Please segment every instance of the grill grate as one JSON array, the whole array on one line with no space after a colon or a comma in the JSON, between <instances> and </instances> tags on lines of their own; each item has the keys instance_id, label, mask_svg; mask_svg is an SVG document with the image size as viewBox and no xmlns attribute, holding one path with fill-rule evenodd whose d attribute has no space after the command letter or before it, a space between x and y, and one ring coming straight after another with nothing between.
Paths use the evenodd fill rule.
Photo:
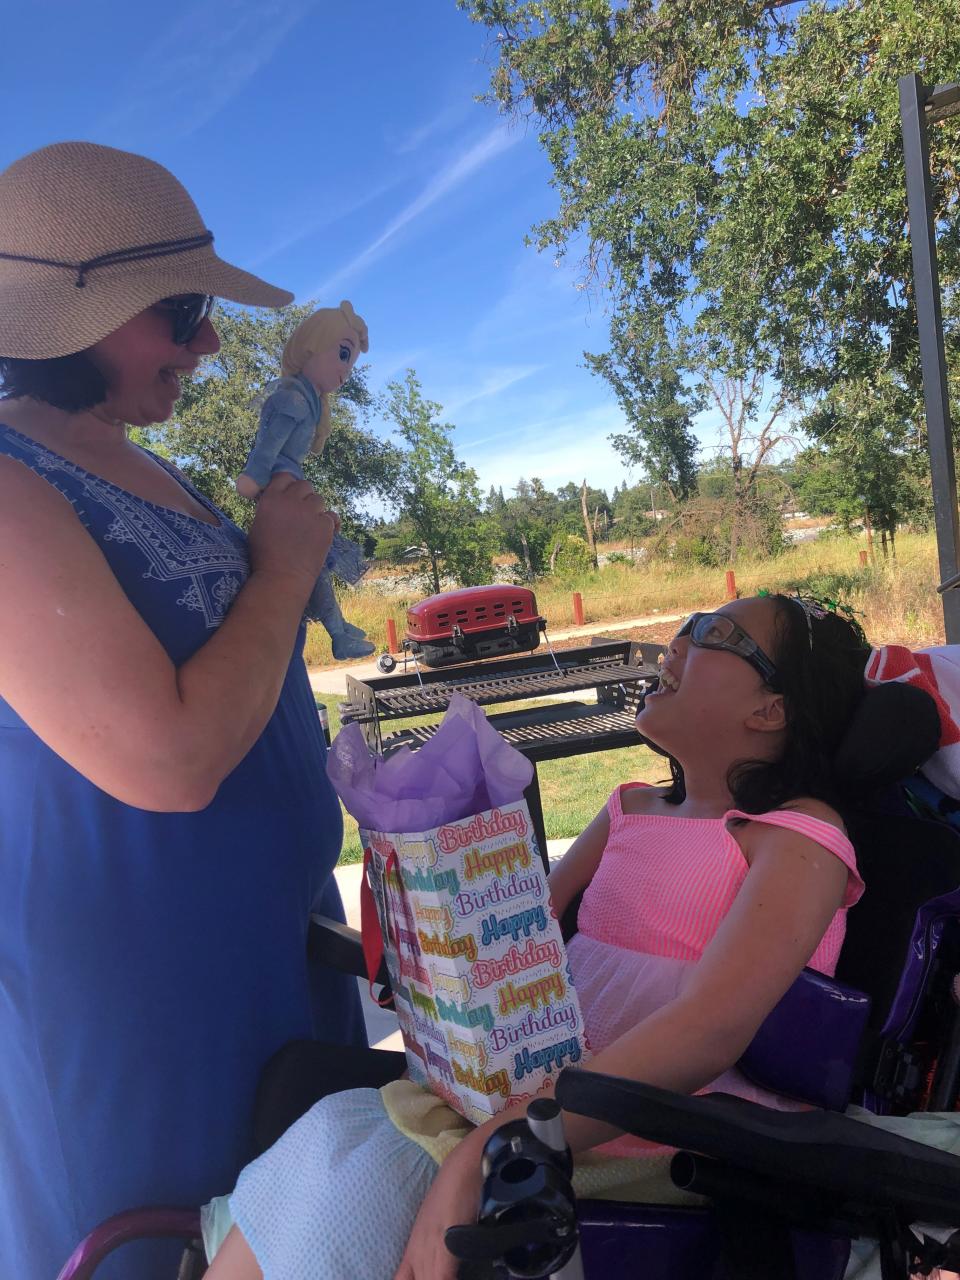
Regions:
<instances>
[{"instance_id":1,"label":"grill grate","mask_svg":"<svg viewBox=\"0 0 960 1280\"><path fill-rule=\"evenodd\" d=\"M572 743L578 739L589 739L618 732L636 736L635 712L612 709L589 715L580 715L574 720L499 728L502 737L510 744L518 748L561 742ZM383 744L384 752L388 753L402 745L414 747L423 746L437 732L438 724L411 727L385 738Z\"/></svg>"},{"instance_id":2,"label":"grill grate","mask_svg":"<svg viewBox=\"0 0 960 1280\"><path fill-rule=\"evenodd\" d=\"M574 667L501 676L479 675L415 687L376 690L377 709L381 717L394 718L445 710L453 692L459 692L480 705L525 699L582 689L587 678L590 686L616 685L621 683L636 684L639 674L649 680L656 677L620 661L601 664L580 664ZM346 706L342 709L352 715L355 708Z\"/></svg>"},{"instance_id":3,"label":"grill grate","mask_svg":"<svg viewBox=\"0 0 960 1280\"><path fill-rule=\"evenodd\" d=\"M454 692L459 692L481 706L532 701L537 705L491 714L491 724L513 745L533 759L549 759L631 744L636 741L635 714L643 692L658 681L660 646L651 646L642 657L633 643L605 642L600 645L565 651L560 657L513 659L497 662L479 661L454 669L444 675L388 677L369 684L347 676L349 700L340 707L342 723L358 723L371 750L389 753L406 744L416 750L433 736ZM390 721L434 717L433 722L390 732ZM580 702L575 695L584 690L595 690L596 702Z\"/></svg>"}]
</instances>

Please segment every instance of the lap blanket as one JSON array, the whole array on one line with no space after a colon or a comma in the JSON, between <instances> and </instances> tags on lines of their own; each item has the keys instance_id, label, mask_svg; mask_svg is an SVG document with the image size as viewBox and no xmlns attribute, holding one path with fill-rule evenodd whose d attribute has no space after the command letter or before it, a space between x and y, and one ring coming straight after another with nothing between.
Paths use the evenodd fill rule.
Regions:
<instances>
[{"instance_id":1,"label":"lap blanket","mask_svg":"<svg viewBox=\"0 0 960 1280\"><path fill-rule=\"evenodd\" d=\"M380 1089L351 1090L326 1096L290 1128L271 1149L242 1171L235 1191L204 1206L202 1214L204 1245L210 1262L232 1225L239 1226L267 1280L393 1280L418 1211L442 1161L467 1133L471 1126L440 1099L407 1080L397 1080ZM578 1159L573 1183L579 1196L655 1203L700 1204L702 1198L676 1189L669 1178L669 1155L618 1158L589 1153Z\"/></svg>"},{"instance_id":2,"label":"lap blanket","mask_svg":"<svg viewBox=\"0 0 960 1280\"><path fill-rule=\"evenodd\" d=\"M443 1159L467 1133L469 1125L442 1101L408 1081L395 1081L381 1090L353 1090L327 1096L306 1114L267 1152L243 1171L233 1195L217 1199L203 1208L203 1235L209 1262L234 1223L242 1230L267 1280L393 1280L417 1212ZM693 1205L701 1199L678 1191L669 1180L669 1156L615 1158L589 1153L578 1158L573 1182L579 1197ZM920 1142L960 1154L960 1113L915 1113L906 1117L877 1116L853 1106L846 1114ZM845 1280L880 1280L879 1250L872 1241L854 1241ZM927 1227L926 1234L942 1237L951 1233Z\"/></svg>"}]
</instances>

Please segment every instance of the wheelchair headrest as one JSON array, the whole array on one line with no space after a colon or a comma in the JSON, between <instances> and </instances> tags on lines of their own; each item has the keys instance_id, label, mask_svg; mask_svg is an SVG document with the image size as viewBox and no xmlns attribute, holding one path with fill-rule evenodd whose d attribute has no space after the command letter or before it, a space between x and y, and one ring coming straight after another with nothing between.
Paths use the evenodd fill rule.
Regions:
<instances>
[{"instance_id":1,"label":"wheelchair headrest","mask_svg":"<svg viewBox=\"0 0 960 1280\"><path fill-rule=\"evenodd\" d=\"M835 756L836 778L853 791L867 791L900 781L912 774L938 749L941 733L940 717L934 699L922 689L895 680L867 689Z\"/></svg>"}]
</instances>

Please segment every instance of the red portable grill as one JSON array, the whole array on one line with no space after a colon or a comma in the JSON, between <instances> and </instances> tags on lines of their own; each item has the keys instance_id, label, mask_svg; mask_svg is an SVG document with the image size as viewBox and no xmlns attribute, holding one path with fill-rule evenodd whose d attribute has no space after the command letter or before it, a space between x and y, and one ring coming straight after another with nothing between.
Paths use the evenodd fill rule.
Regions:
<instances>
[{"instance_id":1,"label":"red portable grill","mask_svg":"<svg viewBox=\"0 0 960 1280\"><path fill-rule=\"evenodd\" d=\"M407 610L407 632L402 642L403 649L430 667L438 667L471 660L533 650L539 646L540 633L546 629L546 620L539 615L533 590L508 584L496 584L465 588L428 597Z\"/></svg>"}]
</instances>

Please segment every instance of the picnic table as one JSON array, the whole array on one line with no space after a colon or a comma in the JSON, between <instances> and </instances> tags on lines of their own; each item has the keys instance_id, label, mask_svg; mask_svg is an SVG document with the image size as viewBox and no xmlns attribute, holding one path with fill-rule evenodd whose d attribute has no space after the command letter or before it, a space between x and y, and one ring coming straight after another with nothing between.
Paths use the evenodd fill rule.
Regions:
<instances>
[{"instance_id":1,"label":"picnic table","mask_svg":"<svg viewBox=\"0 0 960 1280\"><path fill-rule=\"evenodd\" d=\"M404 745L416 750L432 737L455 691L483 706L544 699L535 705L489 714L490 723L534 765L534 777L525 794L541 853L546 862L546 841L537 767L538 762L637 745L638 737L634 721L645 692L657 682L663 645L599 638L589 645L555 652L538 652L515 658L478 661L434 671L420 667L363 681L347 674L347 701L339 708L342 723L359 723L370 749L387 756ZM391 721L422 718L425 722L390 731ZM595 693L595 700L587 701L569 695Z\"/></svg>"}]
</instances>

